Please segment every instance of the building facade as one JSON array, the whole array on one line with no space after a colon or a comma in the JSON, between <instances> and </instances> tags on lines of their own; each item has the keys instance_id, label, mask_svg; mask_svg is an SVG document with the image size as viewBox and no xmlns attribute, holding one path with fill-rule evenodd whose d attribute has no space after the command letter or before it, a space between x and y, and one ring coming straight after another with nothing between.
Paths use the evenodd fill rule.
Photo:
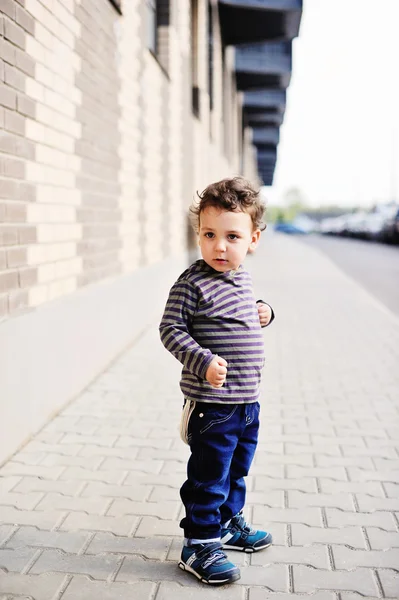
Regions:
<instances>
[{"instance_id":1,"label":"building facade","mask_svg":"<svg viewBox=\"0 0 399 600\"><path fill-rule=\"evenodd\" d=\"M171 281L186 265L192 238L188 229L187 210L197 190L202 190L209 182L228 176L242 174L258 185L272 179L287 82L291 38L297 33L298 19L289 31L287 22L300 12L294 0L211 1L195 0L0 0L0 457L2 461L70 399L79 392L158 315ZM260 13L264 20L261 30L244 19L249 16L259 22ZM278 15L278 25L264 27ZM278 102L266 98L280 93ZM266 73L263 58L270 55ZM265 91L256 103L259 87Z\"/></svg>"}]
</instances>

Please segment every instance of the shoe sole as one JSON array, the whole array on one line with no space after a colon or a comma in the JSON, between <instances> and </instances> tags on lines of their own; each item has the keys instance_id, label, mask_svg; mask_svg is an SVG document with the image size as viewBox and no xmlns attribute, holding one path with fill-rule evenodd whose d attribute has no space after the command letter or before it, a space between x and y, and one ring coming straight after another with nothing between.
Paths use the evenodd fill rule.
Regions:
<instances>
[{"instance_id":1,"label":"shoe sole","mask_svg":"<svg viewBox=\"0 0 399 600\"><path fill-rule=\"evenodd\" d=\"M217 581L213 580L209 581L204 578L193 569L189 566L184 563L185 562L179 561L178 565L181 569L188 572L192 574L196 577L202 582L211 585L221 585L234 582L240 579L240 574L234 575L227 579L223 580L219 580Z\"/></svg>"},{"instance_id":2,"label":"shoe sole","mask_svg":"<svg viewBox=\"0 0 399 600\"><path fill-rule=\"evenodd\" d=\"M228 550L232 550L250 553L256 552L267 548L271 546L272 542L269 543L258 547L242 547L230 545L223 545L223 549Z\"/></svg>"}]
</instances>

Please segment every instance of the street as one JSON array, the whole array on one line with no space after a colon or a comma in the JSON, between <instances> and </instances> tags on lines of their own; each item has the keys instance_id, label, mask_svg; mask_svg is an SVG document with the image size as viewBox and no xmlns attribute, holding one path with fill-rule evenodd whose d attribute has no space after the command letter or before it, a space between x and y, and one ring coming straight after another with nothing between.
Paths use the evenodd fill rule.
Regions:
<instances>
[{"instance_id":1,"label":"street","mask_svg":"<svg viewBox=\"0 0 399 600\"><path fill-rule=\"evenodd\" d=\"M347 274L382 302L387 307L399 317L399 246L390 246L385 244L353 239L330 237L318 235L310 235L296 238L320 250L330 258Z\"/></svg>"}]
</instances>

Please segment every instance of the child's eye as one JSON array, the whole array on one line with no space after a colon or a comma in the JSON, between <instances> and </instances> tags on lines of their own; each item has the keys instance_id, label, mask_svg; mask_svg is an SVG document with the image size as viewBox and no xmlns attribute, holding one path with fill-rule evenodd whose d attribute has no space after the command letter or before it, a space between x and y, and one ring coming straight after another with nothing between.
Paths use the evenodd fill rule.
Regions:
<instances>
[{"instance_id":1,"label":"child's eye","mask_svg":"<svg viewBox=\"0 0 399 600\"><path fill-rule=\"evenodd\" d=\"M211 232L206 232L205 235L206 238L212 239L214 236L215 235Z\"/></svg>"},{"instance_id":2,"label":"child's eye","mask_svg":"<svg viewBox=\"0 0 399 600\"><path fill-rule=\"evenodd\" d=\"M236 240L239 239L237 235L235 234L229 234L228 237L228 239L232 240Z\"/></svg>"}]
</instances>

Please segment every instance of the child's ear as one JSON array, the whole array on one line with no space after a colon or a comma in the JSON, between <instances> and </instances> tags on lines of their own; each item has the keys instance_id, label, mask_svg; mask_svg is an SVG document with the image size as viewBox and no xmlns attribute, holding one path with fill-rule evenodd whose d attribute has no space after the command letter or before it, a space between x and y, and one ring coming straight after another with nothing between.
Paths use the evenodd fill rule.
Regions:
<instances>
[{"instance_id":1,"label":"child's ear","mask_svg":"<svg viewBox=\"0 0 399 600\"><path fill-rule=\"evenodd\" d=\"M249 246L249 250L252 251L254 251L258 244L260 237L261 232L260 229L257 229L252 232L251 241Z\"/></svg>"}]
</instances>

